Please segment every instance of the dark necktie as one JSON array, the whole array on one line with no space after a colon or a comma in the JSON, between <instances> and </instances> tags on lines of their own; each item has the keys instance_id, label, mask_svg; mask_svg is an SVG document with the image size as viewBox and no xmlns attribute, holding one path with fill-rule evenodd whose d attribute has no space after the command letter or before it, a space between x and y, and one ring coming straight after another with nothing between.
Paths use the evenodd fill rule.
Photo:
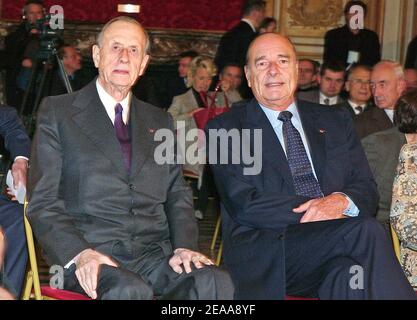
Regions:
<instances>
[{"instance_id":1,"label":"dark necktie","mask_svg":"<svg viewBox=\"0 0 417 320\"><path fill-rule=\"evenodd\" d=\"M283 122L283 134L286 146L287 159L293 178L296 194L312 198L317 198L323 196L319 183L315 177L302 140L299 132L293 125L291 121L292 113L288 111L282 111L279 115L278 119Z\"/></svg>"},{"instance_id":2,"label":"dark necktie","mask_svg":"<svg viewBox=\"0 0 417 320\"><path fill-rule=\"evenodd\" d=\"M325 105L329 105L330 104L330 100L327 98L325 98L324 101Z\"/></svg>"},{"instance_id":3,"label":"dark necktie","mask_svg":"<svg viewBox=\"0 0 417 320\"><path fill-rule=\"evenodd\" d=\"M362 113L364 109L362 106L358 106L354 108L358 111L358 114Z\"/></svg>"},{"instance_id":4,"label":"dark necktie","mask_svg":"<svg viewBox=\"0 0 417 320\"><path fill-rule=\"evenodd\" d=\"M124 124L122 115L123 111L123 107L118 103L115 107L115 118L114 125L117 138L120 144L123 155L123 159L128 172L130 172L131 164L131 143L128 126Z\"/></svg>"}]
</instances>

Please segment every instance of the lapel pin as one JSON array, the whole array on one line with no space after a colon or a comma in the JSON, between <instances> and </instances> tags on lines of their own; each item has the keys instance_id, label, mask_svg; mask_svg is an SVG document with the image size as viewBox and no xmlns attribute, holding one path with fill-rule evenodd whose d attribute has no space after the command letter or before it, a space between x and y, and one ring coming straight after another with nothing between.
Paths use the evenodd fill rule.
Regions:
<instances>
[{"instance_id":1,"label":"lapel pin","mask_svg":"<svg viewBox=\"0 0 417 320\"><path fill-rule=\"evenodd\" d=\"M322 129L319 129L320 134L322 134L326 133L326 130Z\"/></svg>"},{"instance_id":2,"label":"lapel pin","mask_svg":"<svg viewBox=\"0 0 417 320\"><path fill-rule=\"evenodd\" d=\"M150 131L148 132L152 134L155 133L156 130L152 128L147 129Z\"/></svg>"}]
</instances>

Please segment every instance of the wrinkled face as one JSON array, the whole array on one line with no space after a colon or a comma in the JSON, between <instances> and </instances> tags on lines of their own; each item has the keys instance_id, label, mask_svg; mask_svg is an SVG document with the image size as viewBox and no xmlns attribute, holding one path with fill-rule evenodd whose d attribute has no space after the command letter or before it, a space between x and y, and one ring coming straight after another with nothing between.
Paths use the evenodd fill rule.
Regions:
<instances>
[{"instance_id":1,"label":"wrinkled face","mask_svg":"<svg viewBox=\"0 0 417 320\"><path fill-rule=\"evenodd\" d=\"M65 68L69 74L71 74L76 71L81 69L81 56L77 50L75 48L71 47L66 47L65 49L65 53L63 59L63 63Z\"/></svg>"},{"instance_id":2,"label":"wrinkled face","mask_svg":"<svg viewBox=\"0 0 417 320\"><path fill-rule=\"evenodd\" d=\"M251 45L248 54L248 63L245 67L245 71L249 86L251 87L254 95L259 103L269 108L279 110L285 110L294 100L294 93L297 87L298 67L295 52L290 42L282 36L277 34L268 33L258 37Z\"/></svg>"},{"instance_id":3,"label":"wrinkled face","mask_svg":"<svg viewBox=\"0 0 417 320\"><path fill-rule=\"evenodd\" d=\"M228 66L230 67L226 67L222 74L220 76L220 80L225 80L229 82L230 84L230 89L236 89L241 85L242 79L242 72L240 68L238 67L232 66Z\"/></svg>"},{"instance_id":4,"label":"wrinkled face","mask_svg":"<svg viewBox=\"0 0 417 320\"><path fill-rule=\"evenodd\" d=\"M42 19L44 16L43 12L43 8L41 5L37 4L29 4L26 9L26 13L25 15L27 20L30 24L34 24L37 20Z\"/></svg>"},{"instance_id":5,"label":"wrinkled face","mask_svg":"<svg viewBox=\"0 0 417 320\"><path fill-rule=\"evenodd\" d=\"M407 89L417 89L417 70L415 69L409 69L405 70L405 78L407 86Z\"/></svg>"},{"instance_id":6,"label":"wrinkled face","mask_svg":"<svg viewBox=\"0 0 417 320\"><path fill-rule=\"evenodd\" d=\"M382 109L394 109L397 101L403 92L406 86L405 81L400 80L396 75L394 67L385 64L381 64L374 67L374 69L371 75L371 89L374 96L374 100L376 105Z\"/></svg>"},{"instance_id":7,"label":"wrinkled face","mask_svg":"<svg viewBox=\"0 0 417 320\"><path fill-rule=\"evenodd\" d=\"M187 75L189 68L190 62L191 64L192 58L190 57L184 57L179 60L178 72L180 77L185 78Z\"/></svg>"},{"instance_id":8,"label":"wrinkled face","mask_svg":"<svg viewBox=\"0 0 417 320\"><path fill-rule=\"evenodd\" d=\"M316 75L314 72L314 67L313 65L310 61L302 60L298 63L299 76L298 77L298 86L308 86L313 84L316 80Z\"/></svg>"},{"instance_id":9,"label":"wrinkled face","mask_svg":"<svg viewBox=\"0 0 417 320\"><path fill-rule=\"evenodd\" d=\"M330 98L339 95L343 87L344 83L344 72L334 72L330 70L326 69L324 75L318 77L318 81L320 85L320 91L325 95Z\"/></svg>"},{"instance_id":10,"label":"wrinkled face","mask_svg":"<svg viewBox=\"0 0 417 320\"><path fill-rule=\"evenodd\" d=\"M192 85L194 89L198 92L206 92L208 91L212 81L212 77L206 69L202 67L196 68L196 72L192 79L193 85Z\"/></svg>"},{"instance_id":11,"label":"wrinkled face","mask_svg":"<svg viewBox=\"0 0 417 320\"><path fill-rule=\"evenodd\" d=\"M141 27L135 24L123 21L117 21L110 25L103 35L103 42L100 47L96 45L93 48L93 57L95 65L99 70L99 79L104 88L109 87L114 87L120 89L132 87L136 81L143 73L147 65L149 58L145 51L146 43L146 37L144 32Z\"/></svg>"},{"instance_id":12,"label":"wrinkled face","mask_svg":"<svg viewBox=\"0 0 417 320\"><path fill-rule=\"evenodd\" d=\"M369 70L358 68L352 72L349 79L346 83L346 91L348 91L350 100L358 104L363 104L367 102L371 97L372 93L371 92L370 85L371 73Z\"/></svg>"}]
</instances>

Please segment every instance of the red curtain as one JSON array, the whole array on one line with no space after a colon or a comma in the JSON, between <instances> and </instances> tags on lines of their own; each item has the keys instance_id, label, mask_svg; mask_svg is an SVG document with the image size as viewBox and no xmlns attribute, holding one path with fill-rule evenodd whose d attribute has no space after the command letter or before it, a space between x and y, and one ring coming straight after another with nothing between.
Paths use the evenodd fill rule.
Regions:
<instances>
[{"instance_id":1,"label":"red curtain","mask_svg":"<svg viewBox=\"0 0 417 320\"><path fill-rule=\"evenodd\" d=\"M66 20L75 21L86 21L103 23L118 15L117 10L117 4L129 3L142 5L138 20L146 27L159 28L193 29L202 30L217 30L222 31L227 30L239 21L241 13L241 7L244 0L132 0L45 0L44 2L48 10L51 5L61 5L64 9L64 15ZM12 1L3 1L2 18L11 19L21 19L21 9L27 0L14 0Z\"/></svg>"}]
</instances>

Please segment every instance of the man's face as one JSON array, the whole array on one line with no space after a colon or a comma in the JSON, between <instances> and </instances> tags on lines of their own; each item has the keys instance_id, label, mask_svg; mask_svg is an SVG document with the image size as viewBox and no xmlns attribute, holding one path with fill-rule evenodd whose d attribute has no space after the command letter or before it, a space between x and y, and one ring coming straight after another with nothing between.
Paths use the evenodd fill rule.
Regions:
<instances>
[{"instance_id":1,"label":"man's face","mask_svg":"<svg viewBox=\"0 0 417 320\"><path fill-rule=\"evenodd\" d=\"M359 104L363 104L367 102L371 97L372 93L370 87L371 71L359 68L354 70L351 74L349 79L346 83L346 89L349 93L349 99L355 103Z\"/></svg>"},{"instance_id":2,"label":"man's face","mask_svg":"<svg viewBox=\"0 0 417 320\"><path fill-rule=\"evenodd\" d=\"M313 85L316 80L316 75L314 72L314 68L313 64L309 61L305 60L300 60L298 64L299 75L298 80L298 86L302 87L309 86Z\"/></svg>"},{"instance_id":3,"label":"man's face","mask_svg":"<svg viewBox=\"0 0 417 320\"><path fill-rule=\"evenodd\" d=\"M220 76L220 80L224 80L230 83L230 89L234 90L238 88L241 84L242 80L242 72L240 68L235 66L228 66L230 67L226 67L222 74Z\"/></svg>"},{"instance_id":4,"label":"man's face","mask_svg":"<svg viewBox=\"0 0 417 320\"><path fill-rule=\"evenodd\" d=\"M415 69L406 69L405 72L405 78L407 86L407 89L417 89L417 70Z\"/></svg>"},{"instance_id":5,"label":"man's face","mask_svg":"<svg viewBox=\"0 0 417 320\"><path fill-rule=\"evenodd\" d=\"M189 68L190 62L191 64L192 58L190 57L184 57L179 60L178 72L180 77L185 78L187 75Z\"/></svg>"},{"instance_id":6,"label":"man's face","mask_svg":"<svg viewBox=\"0 0 417 320\"><path fill-rule=\"evenodd\" d=\"M134 85L136 81L144 72L148 62L149 58L145 51L146 45L146 37L144 32L141 27L135 24L124 21L117 21L110 25L104 33L101 47L95 45L93 48L93 57L95 65L99 70L99 78L100 82L109 93L115 89L120 91L128 89Z\"/></svg>"},{"instance_id":7,"label":"man's face","mask_svg":"<svg viewBox=\"0 0 417 320\"><path fill-rule=\"evenodd\" d=\"M79 53L75 48L71 47L66 47L65 50L64 48L65 52L63 59L63 63L66 70L69 75L70 75L76 71L81 69L81 56Z\"/></svg>"},{"instance_id":8,"label":"man's face","mask_svg":"<svg viewBox=\"0 0 417 320\"><path fill-rule=\"evenodd\" d=\"M258 28L262 22L265 17L265 8L260 10L255 10L254 12L255 24L255 28Z\"/></svg>"},{"instance_id":9,"label":"man's face","mask_svg":"<svg viewBox=\"0 0 417 320\"><path fill-rule=\"evenodd\" d=\"M43 11L43 7L41 5L37 4L29 4L26 9L26 14L25 14L27 21L31 24L33 24L38 20L44 17Z\"/></svg>"},{"instance_id":10,"label":"man's face","mask_svg":"<svg viewBox=\"0 0 417 320\"><path fill-rule=\"evenodd\" d=\"M374 67L371 76L371 88L374 98L375 103L379 108L384 109L394 109L398 99L402 94L406 86L405 81L398 79L393 66L385 64L381 64Z\"/></svg>"},{"instance_id":11,"label":"man's face","mask_svg":"<svg viewBox=\"0 0 417 320\"><path fill-rule=\"evenodd\" d=\"M212 81L212 77L209 73L205 68L200 67L199 69L198 67L192 81L193 83L193 88L198 92L207 92L210 86Z\"/></svg>"},{"instance_id":12,"label":"man's face","mask_svg":"<svg viewBox=\"0 0 417 320\"><path fill-rule=\"evenodd\" d=\"M290 42L285 38L277 34L268 33L257 38L250 47L248 54L248 63L245 67L245 71L249 86L251 87L254 95L260 104L266 107L277 110L285 110L294 100L294 93L297 87L298 67L295 52Z\"/></svg>"},{"instance_id":13,"label":"man's face","mask_svg":"<svg viewBox=\"0 0 417 320\"><path fill-rule=\"evenodd\" d=\"M330 98L335 97L339 95L343 87L344 83L344 73L343 71L339 72L336 72L326 69L324 75L318 77L318 81L320 86L320 91L325 95Z\"/></svg>"}]
</instances>

